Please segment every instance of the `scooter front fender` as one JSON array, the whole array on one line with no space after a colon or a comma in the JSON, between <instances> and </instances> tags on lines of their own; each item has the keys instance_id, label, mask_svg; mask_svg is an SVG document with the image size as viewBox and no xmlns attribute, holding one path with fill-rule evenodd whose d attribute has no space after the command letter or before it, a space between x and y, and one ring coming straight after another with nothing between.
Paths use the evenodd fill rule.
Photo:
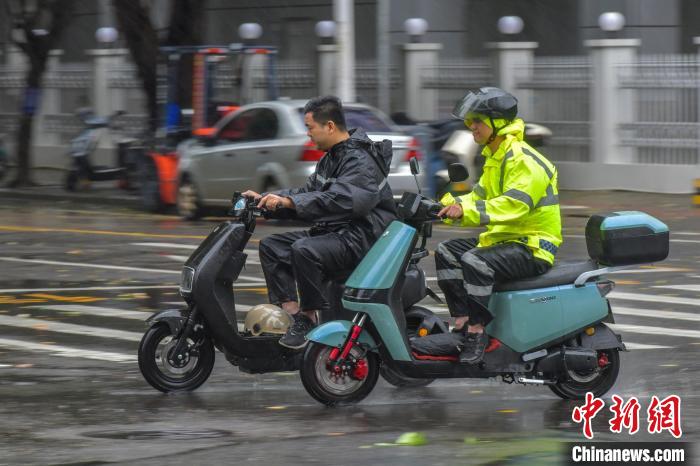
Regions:
<instances>
[{"instance_id":1,"label":"scooter front fender","mask_svg":"<svg viewBox=\"0 0 700 466\"><path fill-rule=\"evenodd\" d=\"M150 316L146 321L147 326L149 327L161 322L167 324L170 329L172 335L178 335L182 330L187 319L188 309L169 309L167 310L159 311Z\"/></svg>"},{"instance_id":2,"label":"scooter front fender","mask_svg":"<svg viewBox=\"0 0 700 466\"><path fill-rule=\"evenodd\" d=\"M325 323L315 328L307 334L307 340L334 347L341 348L345 342L354 324L346 320L338 320ZM359 337L358 342L369 346L369 348L376 348L377 345L372 336L367 331L363 331Z\"/></svg>"}]
</instances>

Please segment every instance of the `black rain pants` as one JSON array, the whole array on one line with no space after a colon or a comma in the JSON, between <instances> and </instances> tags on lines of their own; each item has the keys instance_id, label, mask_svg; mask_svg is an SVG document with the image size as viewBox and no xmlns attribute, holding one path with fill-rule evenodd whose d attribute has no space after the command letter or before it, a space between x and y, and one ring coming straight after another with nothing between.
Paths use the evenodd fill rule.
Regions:
<instances>
[{"instance_id":1,"label":"black rain pants","mask_svg":"<svg viewBox=\"0 0 700 466\"><path fill-rule=\"evenodd\" d=\"M450 312L453 317L469 316L469 325L480 324L486 326L494 318L488 308L489 301L495 284L536 276L546 272L552 267L549 263L533 256L532 250L520 243L510 242L487 247L477 248L478 240L472 237L471 239L454 239L440 243L435 252L438 285L443 292Z\"/></svg>"}]
</instances>

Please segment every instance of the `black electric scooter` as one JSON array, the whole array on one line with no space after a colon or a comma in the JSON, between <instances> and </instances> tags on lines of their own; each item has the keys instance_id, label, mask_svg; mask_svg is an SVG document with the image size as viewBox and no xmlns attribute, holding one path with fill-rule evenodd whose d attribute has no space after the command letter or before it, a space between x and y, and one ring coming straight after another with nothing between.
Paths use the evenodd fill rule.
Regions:
<instances>
[{"instance_id":1,"label":"black electric scooter","mask_svg":"<svg viewBox=\"0 0 700 466\"><path fill-rule=\"evenodd\" d=\"M182 269L180 293L187 304L186 308L160 311L149 318L146 323L149 327L141 341L138 352L139 367L146 381L159 391L170 392L194 390L206 381L213 368L215 357L214 347L219 349L231 364L248 373L260 373L299 370L302 352L283 347L278 342L280 335L263 333L257 336L239 329L233 286L245 264L247 255L243 252L255 229L257 219L262 216L267 218L279 216L280 212L273 213L258 209L255 201L241 197L239 193L234 193L231 215L238 220L219 223L188 259ZM441 326L443 331L447 331L444 323L429 310L413 306L428 294L424 273L414 265L406 269L402 294L409 330L415 332L427 326ZM341 305L344 277L333 277L334 281L328 281L328 297L332 309L320 318L325 321L352 318ZM397 386L422 386L432 383L431 379L415 379L403 376L387 366L381 373L387 381ZM415 256L415 262L428 255L424 247L423 252Z\"/></svg>"}]
</instances>

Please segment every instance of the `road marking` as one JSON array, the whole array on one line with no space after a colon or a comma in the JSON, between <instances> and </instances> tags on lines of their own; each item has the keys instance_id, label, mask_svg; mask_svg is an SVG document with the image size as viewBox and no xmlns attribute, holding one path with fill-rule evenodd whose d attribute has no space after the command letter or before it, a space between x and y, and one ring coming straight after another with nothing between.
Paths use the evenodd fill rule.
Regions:
<instances>
[{"instance_id":1,"label":"road marking","mask_svg":"<svg viewBox=\"0 0 700 466\"><path fill-rule=\"evenodd\" d=\"M660 335L672 337L683 337L700 339L700 331L674 328L657 327L622 324L606 324L611 328L618 331L653 335Z\"/></svg>"},{"instance_id":2,"label":"road marking","mask_svg":"<svg viewBox=\"0 0 700 466\"><path fill-rule=\"evenodd\" d=\"M182 249L195 250L199 245L190 245L175 243L146 242L144 243L130 243L131 245L138 246L168 248Z\"/></svg>"},{"instance_id":3,"label":"road marking","mask_svg":"<svg viewBox=\"0 0 700 466\"><path fill-rule=\"evenodd\" d=\"M684 285L666 285L652 286L655 288L660 288L671 289L687 291L700 291L700 285L692 284L688 284Z\"/></svg>"},{"instance_id":4,"label":"road marking","mask_svg":"<svg viewBox=\"0 0 700 466\"><path fill-rule=\"evenodd\" d=\"M190 256L170 255L166 255L162 257L164 257L184 264ZM248 257L245 264L248 265L259 265L262 264L258 261L249 257Z\"/></svg>"},{"instance_id":5,"label":"road marking","mask_svg":"<svg viewBox=\"0 0 700 466\"><path fill-rule=\"evenodd\" d=\"M29 263L49 265L67 266L116 270L133 271L153 273L162 273L180 275L182 271L177 271L161 269L152 269L135 267L119 266L99 264L91 264L71 262L64 262L33 259L7 258L0 258L3 261L23 263ZM265 283L264 279L254 277L240 276L237 279L258 283Z\"/></svg>"},{"instance_id":6,"label":"road marking","mask_svg":"<svg viewBox=\"0 0 700 466\"><path fill-rule=\"evenodd\" d=\"M73 324L24 317L0 315L0 326L5 326L34 329L35 330L81 335L87 336L107 338L130 341L140 341L143 335L140 333L117 330Z\"/></svg>"},{"instance_id":7,"label":"road marking","mask_svg":"<svg viewBox=\"0 0 700 466\"><path fill-rule=\"evenodd\" d=\"M612 274L618 274L641 273L667 272L691 272L695 269L680 268L668 267L659 267L655 268L651 267L652 268L642 268L636 269L622 270L609 273Z\"/></svg>"},{"instance_id":8,"label":"road marking","mask_svg":"<svg viewBox=\"0 0 700 466\"><path fill-rule=\"evenodd\" d=\"M62 302L79 303L87 303L106 300L108 298L102 298L86 296L63 296L48 294L38 293L26 294L27 297L34 298L56 301Z\"/></svg>"},{"instance_id":9,"label":"road marking","mask_svg":"<svg viewBox=\"0 0 700 466\"><path fill-rule=\"evenodd\" d=\"M674 230L673 235L679 235L696 236L700 236L700 233L696 232L675 232Z\"/></svg>"},{"instance_id":10,"label":"road marking","mask_svg":"<svg viewBox=\"0 0 700 466\"><path fill-rule=\"evenodd\" d=\"M700 314L682 312L645 309L639 309L613 306L613 314L630 315L630 316L645 317L670 319L692 321L700 321ZM36 308L41 306L32 306Z\"/></svg>"},{"instance_id":11,"label":"road marking","mask_svg":"<svg viewBox=\"0 0 700 466\"><path fill-rule=\"evenodd\" d=\"M186 235L164 234L157 234L137 232L122 232L103 230L87 230L77 229L55 228L29 227L0 225L0 231L31 232L54 232L69 233L88 234L103 235L118 236L141 237L168 238L193 239L197 239L201 240L207 237L204 235Z\"/></svg>"},{"instance_id":12,"label":"road marking","mask_svg":"<svg viewBox=\"0 0 700 466\"><path fill-rule=\"evenodd\" d=\"M700 299L686 298L670 296L642 294L621 292L614 291L609 294L607 298L627 300L653 302L658 302L670 304L676 304L687 305L700 306Z\"/></svg>"},{"instance_id":13,"label":"road marking","mask_svg":"<svg viewBox=\"0 0 700 466\"><path fill-rule=\"evenodd\" d=\"M668 241L672 242L685 243L700 243L700 240L694 240L676 239L671 239Z\"/></svg>"},{"instance_id":14,"label":"road marking","mask_svg":"<svg viewBox=\"0 0 700 466\"><path fill-rule=\"evenodd\" d=\"M32 259L25 259L7 257L3 258L0 258L3 261L23 263L29 263L49 265L80 267L114 270L134 271L154 273L180 274L182 272L178 271L159 269L153 269L134 267L97 264L93 264L70 262L66 262Z\"/></svg>"},{"instance_id":15,"label":"road marking","mask_svg":"<svg viewBox=\"0 0 700 466\"><path fill-rule=\"evenodd\" d=\"M190 256L171 255L165 255L164 257L169 259L174 260L178 262L185 263L189 257Z\"/></svg>"},{"instance_id":16,"label":"road marking","mask_svg":"<svg viewBox=\"0 0 700 466\"><path fill-rule=\"evenodd\" d=\"M149 285L145 286L115 286L93 287L78 287L56 288L35 288L29 289L25 288L5 289L0 289L0 293L23 293L46 292L78 291L106 291L129 290L156 289L166 289L179 288L179 285Z\"/></svg>"},{"instance_id":17,"label":"road marking","mask_svg":"<svg viewBox=\"0 0 700 466\"><path fill-rule=\"evenodd\" d=\"M95 351L77 348L29 342L4 338L0 338L0 346L11 349L48 352L52 353L57 356L81 358L106 361L115 362L133 362L137 360L137 356L126 354L109 352Z\"/></svg>"},{"instance_id":18,"label":"road marking","mask_svg":"<svg viewBox=\"0 0 700 466\"><path fill-rule=\"evenodd\" d=\"M581 205L569 205L561 204L560 207L563 210L567 209L571 210L575 210L590 209L590 207L589 206Z\"/></svg>"},{"instance_id":19,"label":"road marking","mask_svg":"<svg viewBox=\"0 0 700 466\"><path fill-rule=\"evenodd\" d=\"M147 312L127 310L116 308L81 305L34 305L27 308L53 311L66 312L75 312L86 315L91 315L105 317L110 317L126 319L130 319L144 321L156 311L151 311Z\"/></svg>"},{"instance_id":20,"label":"road marking","mask_svg":"<svg viewBox=\"0 0 700 466\"><path fill-rule=\"evenodd\" d=\"M640 344L638 343L624 342L625 346L628 350L634 350L657 349L662 349L673 348L670 346L658 345Z\"/></svg>"}]
</instances>

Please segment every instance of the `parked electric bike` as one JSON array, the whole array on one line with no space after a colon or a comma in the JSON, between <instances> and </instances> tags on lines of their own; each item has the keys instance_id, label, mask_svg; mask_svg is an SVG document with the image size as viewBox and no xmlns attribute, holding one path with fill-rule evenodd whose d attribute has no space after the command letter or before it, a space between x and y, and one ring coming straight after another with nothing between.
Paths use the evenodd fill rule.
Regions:
<instances>
[{"instance_id":1,"label":"parked electric bike","mask_svg":"<svg viewBox=\"0 0 700 466\"><path fill-rule=\"evenodd\" d=\"M255 201L234 193L234 207L230 213L236 220L219 223L183 265L180 287L180 293L187 304L186 308L160 311L147 320L148 329L142 339L138 351L139 367L146 381L156 389L165 392L194 390L207 380L213 368L215 356L214 348L219 349L230 363L249 373L260 373L298 370L303 352L289 349L278 344L281 334L263 333L255 335L251 332L239 329L233 285L244 266L247 257L244 250L255 229L257 219L262 216L272 217L280 214L258 209ZM408 266L403 269L402 279L403 289L398 291L409 312L404 316L413 332L420 332L419 325L445 326L428 309L412 309L413 304L423 299L428 292L423 271L415 267ZM341 308L342 282L346 277L338 276L327 282L330 312L321 313L321 319L342 319L352 315ZM430 378L415 379L396 373L388 366L381 374L391 383L398 386L419 386L431 383Z\"/></svg>"},{"instance_id":2,"label":"parked electric bike","mask_svg":"<svg viewBox=\"0 0 700 466\"><path fill-rule=\"evenodd\" d=\"M600 397L614 386L620 367L620 352L626 350L621 338L604 323L614 322L612 309L606 297L615 284L603 277L609 272L636 264L663 260L668 256L669 232L665 224L643 212L621 212L592 216L585 228L590 261L557 265L541 276L497 285L488 306L495 318L485 329L491 339L482 363L474 365L459 362L457 355L433 357L413 351L410 338L422 338L408 332L399 290L403 287L404 271L423 248L415 245L422 235L424 243L441 205L419 194L405 193L399 205L402 221L393 221L346 282L342 301L345 309L355 311L354 319L329 322L312 330L307 337L310 341L306 348L300 370L303 385L313 398L326 405L361 401L375 386L380 368L386 366L400 376L414 378L481 378L500 377L507 383L546 385L556 394L565 399L582 399L588 391ZM452 181L466 180L468 170L462 165L454 164L449 167Z\"/></svg>"},{"instance_id":3,"label":"parked electric bike","mask_svg":"<svg viewBox=\"0 0 700 466\"><path fill-rule=\"evenodd\" d=\"M74 191L85 188L93 181L118 181L121 188L127 189L131 188L136 166L133 155L130 151L130 147L136 139L128 138L120 138L116 143L116 163L115 167L95 166L90 160L103 134L110 129L114 131L119 129L115 122L120 116L124 115L125 111L118 111L108 117L95 116L89 109L84 109L78 112L78 116L85 124L79 135L71 141L70 150L71 163L64 182L65 190Z\"/></svg>"}]
</instances>

